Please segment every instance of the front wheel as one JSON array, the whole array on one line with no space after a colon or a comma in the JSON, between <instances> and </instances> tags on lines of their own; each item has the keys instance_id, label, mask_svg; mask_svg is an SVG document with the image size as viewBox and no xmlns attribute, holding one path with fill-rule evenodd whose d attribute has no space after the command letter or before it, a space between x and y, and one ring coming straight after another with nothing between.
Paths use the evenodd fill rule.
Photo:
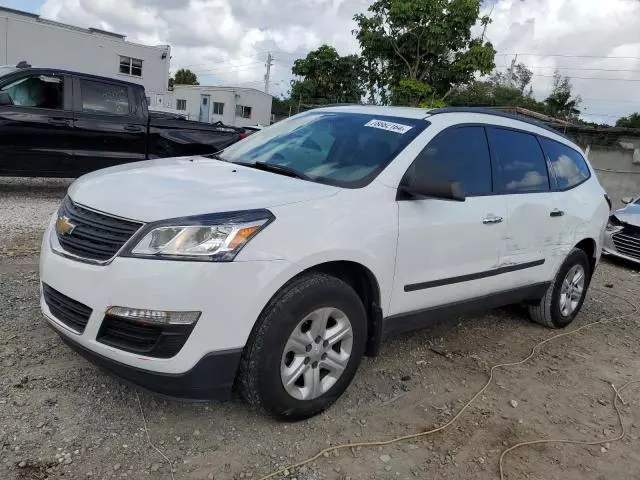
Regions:
<instances>
[{"instance_id":1,"label":"front wheel","mask_svg":"<svg viewBox=\"0 0 640 480\"><path fill-rule=\"evenodd\" d=\"M591 270L589 260L584 250L574 248L569 254L557 272L556 276L541 300L535 304L529 306L529 312L532 319L538 323L551 328L564 328L571 323L582 307L591 278Z\"/></svg>"},{"instance_id":2,"label":"front wheel","mask_svg":"<svg viewBox=\"0 0 640 480\"><path fill-rule=\"evenodd\" d=\"M273 416L287 420L298 420L310 417L325 410L345 391L355 374L364 353L367 333L367 324L365 310L359 297L352 287L337 278L321 273L311 273L295 279L283 288L269 303L261 315L244 352L241 364L239 383L241 394L252 404L261 408Z\"/></svg>"}]
</instances>

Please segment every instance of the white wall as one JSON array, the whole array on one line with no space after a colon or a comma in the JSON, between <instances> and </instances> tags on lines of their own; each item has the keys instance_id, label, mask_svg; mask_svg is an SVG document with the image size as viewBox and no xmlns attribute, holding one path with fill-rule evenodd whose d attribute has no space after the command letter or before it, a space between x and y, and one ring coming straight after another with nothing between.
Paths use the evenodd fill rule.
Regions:
<instances>
[{"instance_id":1,"label":"white wall","mask_svg":"<svg viewBox=\"0 0 640 480\"><path fill-rule=\"evenodd\" d=\"M0 10L0 65L14 65L23 59L34 66L65 69L125 80L144 85L148 96L166 91L169 77L170 46L147 46L131 43L118 38L48 21ZM131 76L119 73L119 55L131 57L143 60L142 77ZM162 59L162 54L166 52L166 58Z\"/></svg>"},{"instance_id":2,"label":"white wall","mask_svg":"<svg viewBox=\"0 0 640 480\"><path fill-rule=\"evenodd\" d=\"M258 90L237 87L191 86L177 85L173 91L164 96L162 105L173 109L177 108L177 100L186 100L187 104L186 112L191 120L198 120L200 111L201 95L210 95L210 116L208 120L210 123L221 121L226 124L235 126L270 125L271 119L272 96ZM235 115L237 105L251 107L251 118L242 118ZM224 103L223 115L214 115L214 102Z\"/></svg>"}]
</instances>

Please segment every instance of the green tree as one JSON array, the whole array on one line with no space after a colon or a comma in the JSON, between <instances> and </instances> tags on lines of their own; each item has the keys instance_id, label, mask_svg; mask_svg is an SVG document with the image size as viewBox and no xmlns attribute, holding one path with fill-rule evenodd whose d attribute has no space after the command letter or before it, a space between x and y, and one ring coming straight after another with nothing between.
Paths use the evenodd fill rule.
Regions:
<instances>
[{"instance_id":1,"label":"green tree","mask_svg":"<svg viewBox=\"0 0 640 480\"><path fill-rule=\"evenodd\" d=\"M471 30L478 20L485 27L491 22L488 17L479 18L480 0L377 0L368 9L368 14L356 14L354 19L359 27L353 31L360 44L368 78L366 84L370 100L376 98L382 103L418 105L436 99L446 99L453 86L471 82L476 73L487 74L494 68L495 51L490 43L484 41L484 36L472 39Z\"/></svg>"},{"instance_id":2,"label":"green tree","mask_svg":"<svg viewBox=\"0 0 640 480\"><path fill-rule=\"evenodd\" d=\"M467 85L456 87L447 100L448 104L454 106L479 106L502 107L521 107L541 113L546 113L548 109L544 103L535 100L531 83L533 73L523 63L515 64L515 61L506 72L495 72L486 80L480 80L474 81Z\"/></svg>"},{"instance_id":3,"label":"green tree","mask_svg":"<svg viewBox=\"0 0 640 480\"><path fill-rule=\"evenodd\" d=\"M563 76L557 71L554 74L552 86L552 91L545 101L548 108L548 113L553 116L568 119L576 119L580 113L579 106L582 100L580 96L573 97L572 90L573 88L569 77Z\"/></svg>"},{"instance_id":4,"label":"green tree","mask_svg":"<svg viewBox=\"0 0 640 480\"><path fill-rule=\"evenodd\" d=\"M628 116L619 118L616 122L616 127L633 128L640 129L640 113L633 113Z\"/></svg>"},{"instance_id":5,"label":"green tree","mask_svg":"<svg viewBox=\"0 0 640 480\"><path fill-rule=\"evenodd\" d=\"M283 97L273 97L272 102L272 109L271 111L277 118L288 117L290 113L296 114L297 103L294 105L295 102L289 97L281 96Z\"/></svg>"},{"instance_id":6,"label":"green tree","mask_svg":"<svg viewBox=\"0 0 640 480\"><path fill-rule=\"evenodd\" d=\"M359 103L364 93L364 65L361 58L356 55L340 56L332 46L323 45L316 50L311 52L303 59L296 60L292 68L292 73L299 78L292 82L291 97L299 102L315 104L340 103L344 102Z\"/></svg>"},{"instance_id":7,"label":"green tree","mask_svg":"<svg viewBox=\"0 0 640 480\"><path fill-rule=\"evenodd\" d=\"M188 69L180 68L182 69L177 70L173 78L169 78L169 88L173 88L174 85L199 85L198 79L195 73Z\"/></svg>"}]
</instances>

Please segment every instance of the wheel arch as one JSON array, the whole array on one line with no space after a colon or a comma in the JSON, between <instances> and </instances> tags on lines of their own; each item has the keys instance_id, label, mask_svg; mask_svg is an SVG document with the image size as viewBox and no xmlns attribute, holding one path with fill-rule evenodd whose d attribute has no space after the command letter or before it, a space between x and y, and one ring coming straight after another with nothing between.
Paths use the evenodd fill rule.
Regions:
<instances>
[{"instance_id":1,"label":"wheel arch","mask_svg":"<svg viewBox=\"0 0 640 480\"><path fill-rule=\"evenodd\" d=\"M332 260L313 265L301 271L287 282L282 288L286 287L289 282L301 276L314 272L320 272L338 278L351 286L362 300L367 316L367 342L366 355L371 356L377 355L380 346L382 321L381 296L380 285L376 276L368 267L359 262L351 260Z\"/></svg>"},{"instance_id":2,"label":"wheel arch","mask_svg":"<svg viewBox=\"0 0 640 480\"><path fill-rule=\"evenodd\" d=\"M594 238L584 238L573 247L584 251L588 257L591 270L592 275L596 267L597 259L597 244Z\"/></svg>"},{"instance_id":3,"label":"wheel arch","mask_svg":"<svg viewBox=\"0 0 640 480\"><path fill-rule=\"evenodd\" d=\"M341 280L350 285L362 300L367 316L367 344L365 353L368 357L377 355L382 337L382 322L383 310L382 306L388 299L384 290L385 286L381 285L378 277L371 268L358 259L347 260L343 259L315 259L300 266L299 263L294 271L289 270L277 280L276 287L272 290L272 294L266 299L248 335L250 339L258 325L258 320L271 302L293 282L303 276L316 272L332 276Z\"/></svg>"}]
</instances>

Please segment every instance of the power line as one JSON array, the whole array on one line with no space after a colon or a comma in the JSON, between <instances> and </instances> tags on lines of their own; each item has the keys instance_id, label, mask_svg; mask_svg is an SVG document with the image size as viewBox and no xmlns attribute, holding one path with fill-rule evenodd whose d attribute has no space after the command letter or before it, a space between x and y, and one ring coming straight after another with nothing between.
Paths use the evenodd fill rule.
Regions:
<instances>
[{"instance_id":1,"label":"power line","mask_svg":"<svg viewBox=\"0 0 640 480\"><path fill-rule=\"evenodd\" d=\"M226 70L231 68L236 69L234 68L239 68L251 66L256 65L261 65L261 62L255 61L256 62L252 62L240 64L228 64L224 66L202 67L204 68L194 69L197 70L205 70L209 71L216 70Z\"/></svg>"},{"instance_id":2,"label":"power line","mask_svg":"<svg viewBox=\"0 0 640 480\"><path fill-rule=\"evenodd\" d=\"M207 69L203 70L195 70L195 74L212 75L216 75L214 74L222 75L226 73L235 73L247 71L254 70L258 68L264 68L264 64L260 64L245 68L230 68L210 70Z\"/></svg>"},{"instance_id":3,"label":"power line","mask_svg":"<svg viewBox=\"0 0 640 480\"><path fill-rule=\"evenodd\" d=\"M531 66L527 65L527 68L532 69L544 69L567 70L592 71L622 72L635 72L640 73L640 69L617 69L595 68L567 67L553 66L547 66L535 65ZM498 65L497 68L509 68L511 65Z\"/></svg>"},{"instance_id":4,"label":"power line","mask_svg":"<svg viewBox=\"0 0 640 480\"><path fill-rule=\"evenodd\" d=\"M627 79L623 78L603 77L584 77L570 76L571 80L575 79L586 80L590 80L613 81L623 81L636 82L640 82L640 79ZM554 78L554 75L543 74L539 74L533 73L532 76L541 77ZM503 67L498 67L501 68Z\"/></svg>"},{"instance_id":5,"label":"power line","mask_svg":"<svg viewBox=\"0 0 640 480\"><path fill-rule=\"evenodd\" d=\"M221 61L203 63L199 64L195 64L181 65L180 68L195 67L200 66L219 65L223 65L235 61L239 59L252 59L255 61L259 61L258 55L248 55L246 56L241 56L233 59L229 59Z\"/></svg>"},{"instance_id":6,"label":"power line","mask_svg":"<svg viewBox=\"0 0 640 480\"><path fill-rule=\"evenodd\" d=\"M640 57L634 56L607 56L585 55L556 54L525 53L520 53L496 52L497 55L506 55L527 56L550 57L577 58L583 58L606 59L629 59L640 60Z\"/></svg>"},{"instance_id":7,"label":"power line","mask_svg":"<svg viewBox=\"0 0 640 480\"><path fill-rule=\"evenodd\" d=\"M615 81L636 82L640 82L640 79L625 79L621 78L599 77L581 77L571 76L571 80L577 79L580 80L588 80L611 81ZM541 77L554 78L554 76L552 75L537 74L533 74L533 76Z\"/></svg>"}]
</instances>

